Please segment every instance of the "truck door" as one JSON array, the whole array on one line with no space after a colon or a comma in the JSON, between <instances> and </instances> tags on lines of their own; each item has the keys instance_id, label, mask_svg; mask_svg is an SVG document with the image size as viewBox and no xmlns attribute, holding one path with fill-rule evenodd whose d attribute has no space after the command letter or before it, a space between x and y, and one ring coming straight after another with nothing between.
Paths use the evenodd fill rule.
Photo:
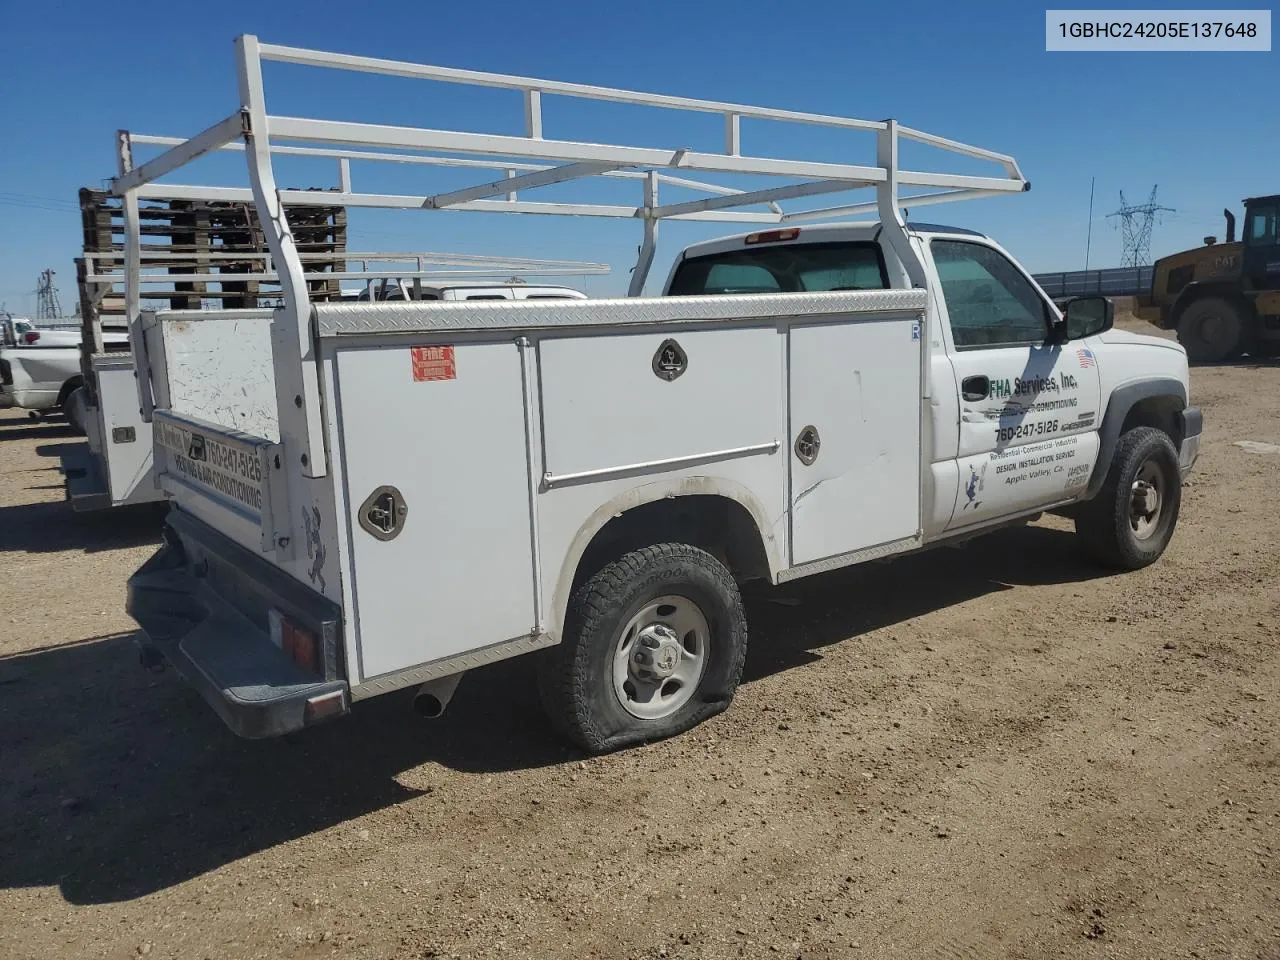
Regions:
<instances>
[{"instance_id":1,"label":"truck door","mask_svg":"<svg viewBox=\"0 0 1280 960\"><path fill-rule=\"evenodd\" d=\"M1055 311L1022 270L992 244L970 240L934 238L929 246L940 292L944 327L959 399L958 438L955 505L947 529L963 528L1071 498L1087 484L1097 453L1100 387L1096 357L1088 339L1055 346L1047 342Z\"/></svg>"}]
</instances>

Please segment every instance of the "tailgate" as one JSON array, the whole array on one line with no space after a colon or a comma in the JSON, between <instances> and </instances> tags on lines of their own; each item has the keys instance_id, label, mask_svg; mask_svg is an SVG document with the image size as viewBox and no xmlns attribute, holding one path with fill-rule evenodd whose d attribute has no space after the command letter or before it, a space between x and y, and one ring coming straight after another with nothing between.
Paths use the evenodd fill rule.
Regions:
<instances>
[{"instance_id":1,"label":"tailgate","mask_svg":"<svg viewBox=\"0 0 1280 960\"><path fill-rule=\"evenodd\" d=\"M155 410L152 416L157 483L186 510L246 544L256 541L262 551L271 553L282 537L287 538L284 479L280 469L282 444L167 411Z\"/></svg>"}]
</instances>

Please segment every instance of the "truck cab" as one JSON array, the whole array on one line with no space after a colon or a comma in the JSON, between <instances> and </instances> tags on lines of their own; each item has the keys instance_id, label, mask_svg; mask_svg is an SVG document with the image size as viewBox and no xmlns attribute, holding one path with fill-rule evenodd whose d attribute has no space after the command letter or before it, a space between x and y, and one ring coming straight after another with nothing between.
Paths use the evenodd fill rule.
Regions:
<instances>
[{"instance_id":1,"label":"truck cab","mask_svg":"<svg viewBox=\"0 0 1280 960\"><path fill-rule=\"evenodd\" d=\"M1189 405L1187 352L1176 342L1112 329L1112 304L1101 297L1073 298L1061 311L1011 255L992 239L968 228L910 222L907 232L924 267L930 296L927 354L930 427L923 446L929 461L923 517L926 538L939 538L985 527L1033 509L1051 509L1100 491L1121 432L1139 422L1162 430L1178 450L1180 472L1189 472L1199 452L1200 414ZM663 290L669 296L759 293L804 293L908 287L907 273L877 224L833 224L744 234L693 245L677 257ZM857 496L854 479L835 476L821 491L827 497ZM871 400L850 387L851 409ZM857 425L831 425L835 429L863 433ZM862 366L851 356L850 369Z\"/></svg>"},{"instance_id":2,"label":"truck cab","mask_svg":"<svg viewBox=\"0 0 1280 960\"><path fill-rule=\"evenodd\" d=\"M1246 285L1255 290L1280 290L1280 194L1262 197L1249 198L1245 202L1246 210L1242 236L1243 245L1242 268Z\"/></svg>"}]
</instances>

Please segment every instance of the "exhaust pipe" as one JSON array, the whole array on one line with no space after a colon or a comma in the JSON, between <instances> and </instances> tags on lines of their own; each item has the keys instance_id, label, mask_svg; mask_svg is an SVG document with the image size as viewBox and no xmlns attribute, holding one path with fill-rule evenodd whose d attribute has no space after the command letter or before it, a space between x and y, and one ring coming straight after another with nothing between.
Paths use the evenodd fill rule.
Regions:
<instances>
[{"instance_id":1,"label":"exhaust pipe","mask_svg":"<svg viewBox=\"0 0 1280 960\"><path fill-rule=\"evenodd\" d=\"M414 697L414 709L422 716L429 719L439 718L445 711L465 671L427 682L419 688Z\"/></svg>"},{"instance_id":2,"label":"exhaust pipe","mask_svg":"<svg viewBox=\"0 0 1280 960\"><path fill-rule=\"evenodd\" d=\"M1236 222L1233 213L1228 209L1223 210L1226 221L1226 243L1232 243L1235 239L1235 226Z\"/></svg>"}]
</instances>

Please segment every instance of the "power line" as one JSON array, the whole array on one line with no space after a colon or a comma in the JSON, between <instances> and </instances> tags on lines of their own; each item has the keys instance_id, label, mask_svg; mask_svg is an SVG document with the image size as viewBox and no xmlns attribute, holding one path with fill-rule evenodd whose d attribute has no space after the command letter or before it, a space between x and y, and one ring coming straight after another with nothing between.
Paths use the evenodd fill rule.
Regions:
<instances>
[{"instance_id":1,"label":"power line","mask_svg":"<svg viewBox=\"0 0 1280 960\"><path fill-rule=\"evenodd\" d=\"M10 191L0 191L0 197L24 200L40 201L71 206L78 207L77 201L69 199L65 197L53 197Z\"/></svg>"},{"instance_id":2,"label":"power line","mask_svg":"<svg viewBox=\"0 0 1280 960\"><path fill-rule=\"evenodd\" d=\"M1150 248L1152 228L1156 218L1162 212L1176 212L1173 208L1157 204L1158 184L1152 190L1146 202L1138 204L1129 204L1120 190L1120 208L1106 217L1120 217L1122 236L1122 266L1139 267L1148 265L1150 261Z\"/></svg>"}]
</instances>

